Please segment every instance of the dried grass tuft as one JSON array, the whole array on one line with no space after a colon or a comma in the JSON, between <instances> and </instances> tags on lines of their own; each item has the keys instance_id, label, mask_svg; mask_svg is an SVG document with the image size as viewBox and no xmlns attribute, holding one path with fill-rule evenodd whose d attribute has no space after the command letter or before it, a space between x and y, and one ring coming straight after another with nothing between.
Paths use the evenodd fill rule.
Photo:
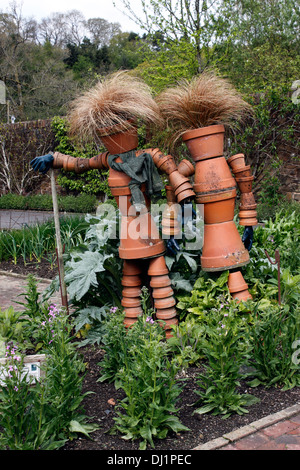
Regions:
<instances>
[{"instance_id":1,"label":"dried grass tuft","mask_svg":"<svg viewBox=\"0 0 300 470\"><path fill-rule=\"evenodd\" d=\"M165 90L158 96L156 100L166 124L172 129L174 142L184 133L190 130L215 124L222 124L233 129L247 117L252 114L252 107L243 99L241 95L228 80L219 77L212 72L204 72L200 75L191 80L191 82L185 81L178 84L178 86Z\"/></svg>"},{"instance_id":2,"label":"dried grass tuft","mask_svg":"<svg viewBox=\"0 0 300 470\"><path fill-rule=\"evenodd\" d=\"M133 124L127 122L135 122L138 120L144 123L151 123L157 125L162 122L159 108L152 95L150 88L141 80L132 75L127 71L120 71L100 81L92 88L76 99L71 103L68 118L71 134L84 139L97 139L102 135L112 132L106 128L112 127L116 130L121 131L126 129Z\"/></svg>"}]
</instances>

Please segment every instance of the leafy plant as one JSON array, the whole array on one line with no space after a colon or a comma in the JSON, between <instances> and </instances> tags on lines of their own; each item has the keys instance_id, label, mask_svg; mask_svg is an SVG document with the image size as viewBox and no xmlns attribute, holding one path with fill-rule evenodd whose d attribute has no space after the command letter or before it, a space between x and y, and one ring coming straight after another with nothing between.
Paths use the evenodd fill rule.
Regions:
<instances>
[{"instance_id":1,"label":"leafy plant","mask_svg":"<svg viewBox=\"0 0 300 470\"><path fill-rule=\"evenodd\" d=\"M161 439L165 438L169 431L179 432L189 430L181 423L176 415L177 410L175 406L181 391L176 376L182 365L176 358L168 359L168 348L164 340L164 333L162 327L144 316L139 318L135 324L128 332L128 350L123 352L127 357L123 366L118 372L119 386L124 390L126 397L119 405L115 422L114 430L121 432L123 439L142 439L140 443L140 449L145 450L148 442L154 448L154 438ZM137 345L131 338L131 333L135 329L133 336L139 334L140 340ZM124 343L119 346L124 347Z\"/></svg>"},{"instance_id":2,"label":"leafy plant","mask_svg":"<svg viewBox=\"0 0 300 470\"><path fill-rule=\"evenodd\" d=\"M8 343L6 356L7 362L4 368L4 379L0 385L0 403L1 425L0 445L2 449L17 450L51 450L59 448L64 445L68 438L76 436L79 432L87 435L98 427L93 424L87 424L80 408L82 400L86 394L82 394L82 386L84 366L76 351L76 346L72 339L71 333L72 325L64 312L59 310L53 305L48 308L45 304L43 312L43 320L40 325L40 335L45 346L44 351L46 355L45 375L32 385L30 378L24 370L24 358L12 343Z\"/></svg>"},{"instance_id":3,"label":"leafy plant","mask_svg":"<svg viewBox=\"0 0 300 470\"><path fill-rule=\"evenodd\" d=\"M212 277L208 277L205 273L197 279L189 296L183 295L178 296L178 300L177 308L180 312L180 318L182 319L191 314L203 320L206 314L209 314L210 309L222 304L230 299L230 293L227 285L228 275L228 271L224 271L221 275L216 276L216 278Z\"/></svg>"},{"instance_id":4,"label":"leafy plant","mask_svg":"<svg viewBox=\"0 0 300 470\"><path fill-rule=\"evenodd\" d=\"M300 336L299 305L293 309L288 305L279 306L274 305L262 310L257 308L254 322L248 334L251 348L251 363L255 370L251 375L255 377L250 383L251 386L256 386L262 384L268 388L275 385L282 386L286 389L300 385L300 375L299 366L293 362L293 344Z\"/></svg>"},{"instance_id":5,"label":"leafy plant","mask_svg":"<svg viewBox=\"0 0 300 470\"><path fill-rule=\"evenodd\" d=\"M224 419L230 416L232 413L243 414L248 412L246 407L256 402L255 397L247 394L242 394L238 393L237 388L240 384L241 374L241 366L245 363L249 350L249 346L244 339L245 333L245 321L236 318L239 313L233 302L228 308L224 308L219 311L213 309L213 315L210 319L210 323L207 329L207 337L203 344L203 350L206 360L204 373L199 375L199 382L196 382L202 390L194 390L201 397L194 405L202 404L202 406L196 409L195 413L202 414L211 412L214 415L221 414Z\"/></svg>"}]
</instances>

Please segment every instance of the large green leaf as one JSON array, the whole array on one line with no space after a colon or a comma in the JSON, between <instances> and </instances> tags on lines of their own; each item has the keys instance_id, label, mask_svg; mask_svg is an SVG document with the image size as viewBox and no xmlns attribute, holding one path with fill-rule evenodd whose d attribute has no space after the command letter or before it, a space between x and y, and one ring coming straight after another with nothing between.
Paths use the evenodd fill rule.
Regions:
<instances>
[{"instance_id":1,"label":"large green leaf","mask_svg":"<svg viewBox=\"0 0 300 470\"><path fill-rule=\"evenodd\" d=\"M76 253L76 260L73 255L73 259L67 263L67 273L65 277L66 284L68 285L68 293L71 299L75 299L80 300L88 291L91 285L97 287L98 283L96 273L100 272L105 270L104 264L105 260L111 258L113 255L102 254L98 252L93 252L87 251L83 253Z\"/></svg>"}]
</instances>

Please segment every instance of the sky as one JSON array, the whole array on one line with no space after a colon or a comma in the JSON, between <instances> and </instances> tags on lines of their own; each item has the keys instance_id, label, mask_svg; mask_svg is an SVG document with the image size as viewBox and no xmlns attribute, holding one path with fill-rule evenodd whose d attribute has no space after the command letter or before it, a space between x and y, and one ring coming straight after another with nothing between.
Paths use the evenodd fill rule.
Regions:
<instances>
[{"instance_id":1,"label":"sky","mask_svg":"<svg viewBox=\"0 0 300 470\"><path fill-rule=\"evenodd\" d=\"M120 1L116 2L120 5L119 9L115 7L112 0L53 0L49 1L45 0L16 0L17 5L21 6L22 10L22 16L26 17L32 17L38 21L56 12L65 13L71 10L78 10L84 15L86 19L93 18L103 18L110 22L116 22L120 23L123 32L141 32L140 28L123 13L119 10L125 10ZM3 12L8 12L11 0L1 0L0 9ZM131 4L136 12L140 9L141 0L132 0Z\"/></svg>"}]
</instances>

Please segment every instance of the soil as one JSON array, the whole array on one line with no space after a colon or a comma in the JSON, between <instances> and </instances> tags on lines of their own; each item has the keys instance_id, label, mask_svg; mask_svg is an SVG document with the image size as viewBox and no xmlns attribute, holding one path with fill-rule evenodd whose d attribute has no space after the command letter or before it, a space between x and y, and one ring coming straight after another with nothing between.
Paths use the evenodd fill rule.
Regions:
<instances>
[{"instance_id":1,"label":"soil","mask_svg":"<svg viewBox=\"0 0 300 470\"><path fill-rule=\"evenodd\" d=\"M227 419L209 414L199 415L195 414L195 403L199 397L195 392L198 388L197 379L201 369L192 366L186 372L184 379L184 387L177 404L180 409L178 415L181 422L191 430L189 431L169 434L164 440L155 440L155 450L159 451L182 450L190 450L199 445L216 438L266 416L275 413L298 403L300 395L298 387L285 391L279 388L274 387L267 389L263 387L250 388L245 381L242 381L238 393L249 393L259 398L259 402L248 408L248 413L243 415L233 414ZM80 437L72 441L68 441L62 450L90 450L129 451L138 450L140 441L129 441L122 439L120 434L114 435L108 434L114 423L114 417L116 417L116 406L124 397L122 390L116 390L114 384L97 382L101 374L101 368L100 364L104 354L103 350L99 347L92 346L78 351L82 354L87 367L83 385L83 393L89 391L95 392L86 396L83 401L83 413L89 417L89 421L99 425L99 429L91 434L91 439ZM57 275L57 271L52 269L45 260L38 265L30 264L25 267L21 260L16 266L6 262L0 262L0 270L12 272L24 275L31 273L38 277L52 279Z\"/></svg>"}]
</instances>

